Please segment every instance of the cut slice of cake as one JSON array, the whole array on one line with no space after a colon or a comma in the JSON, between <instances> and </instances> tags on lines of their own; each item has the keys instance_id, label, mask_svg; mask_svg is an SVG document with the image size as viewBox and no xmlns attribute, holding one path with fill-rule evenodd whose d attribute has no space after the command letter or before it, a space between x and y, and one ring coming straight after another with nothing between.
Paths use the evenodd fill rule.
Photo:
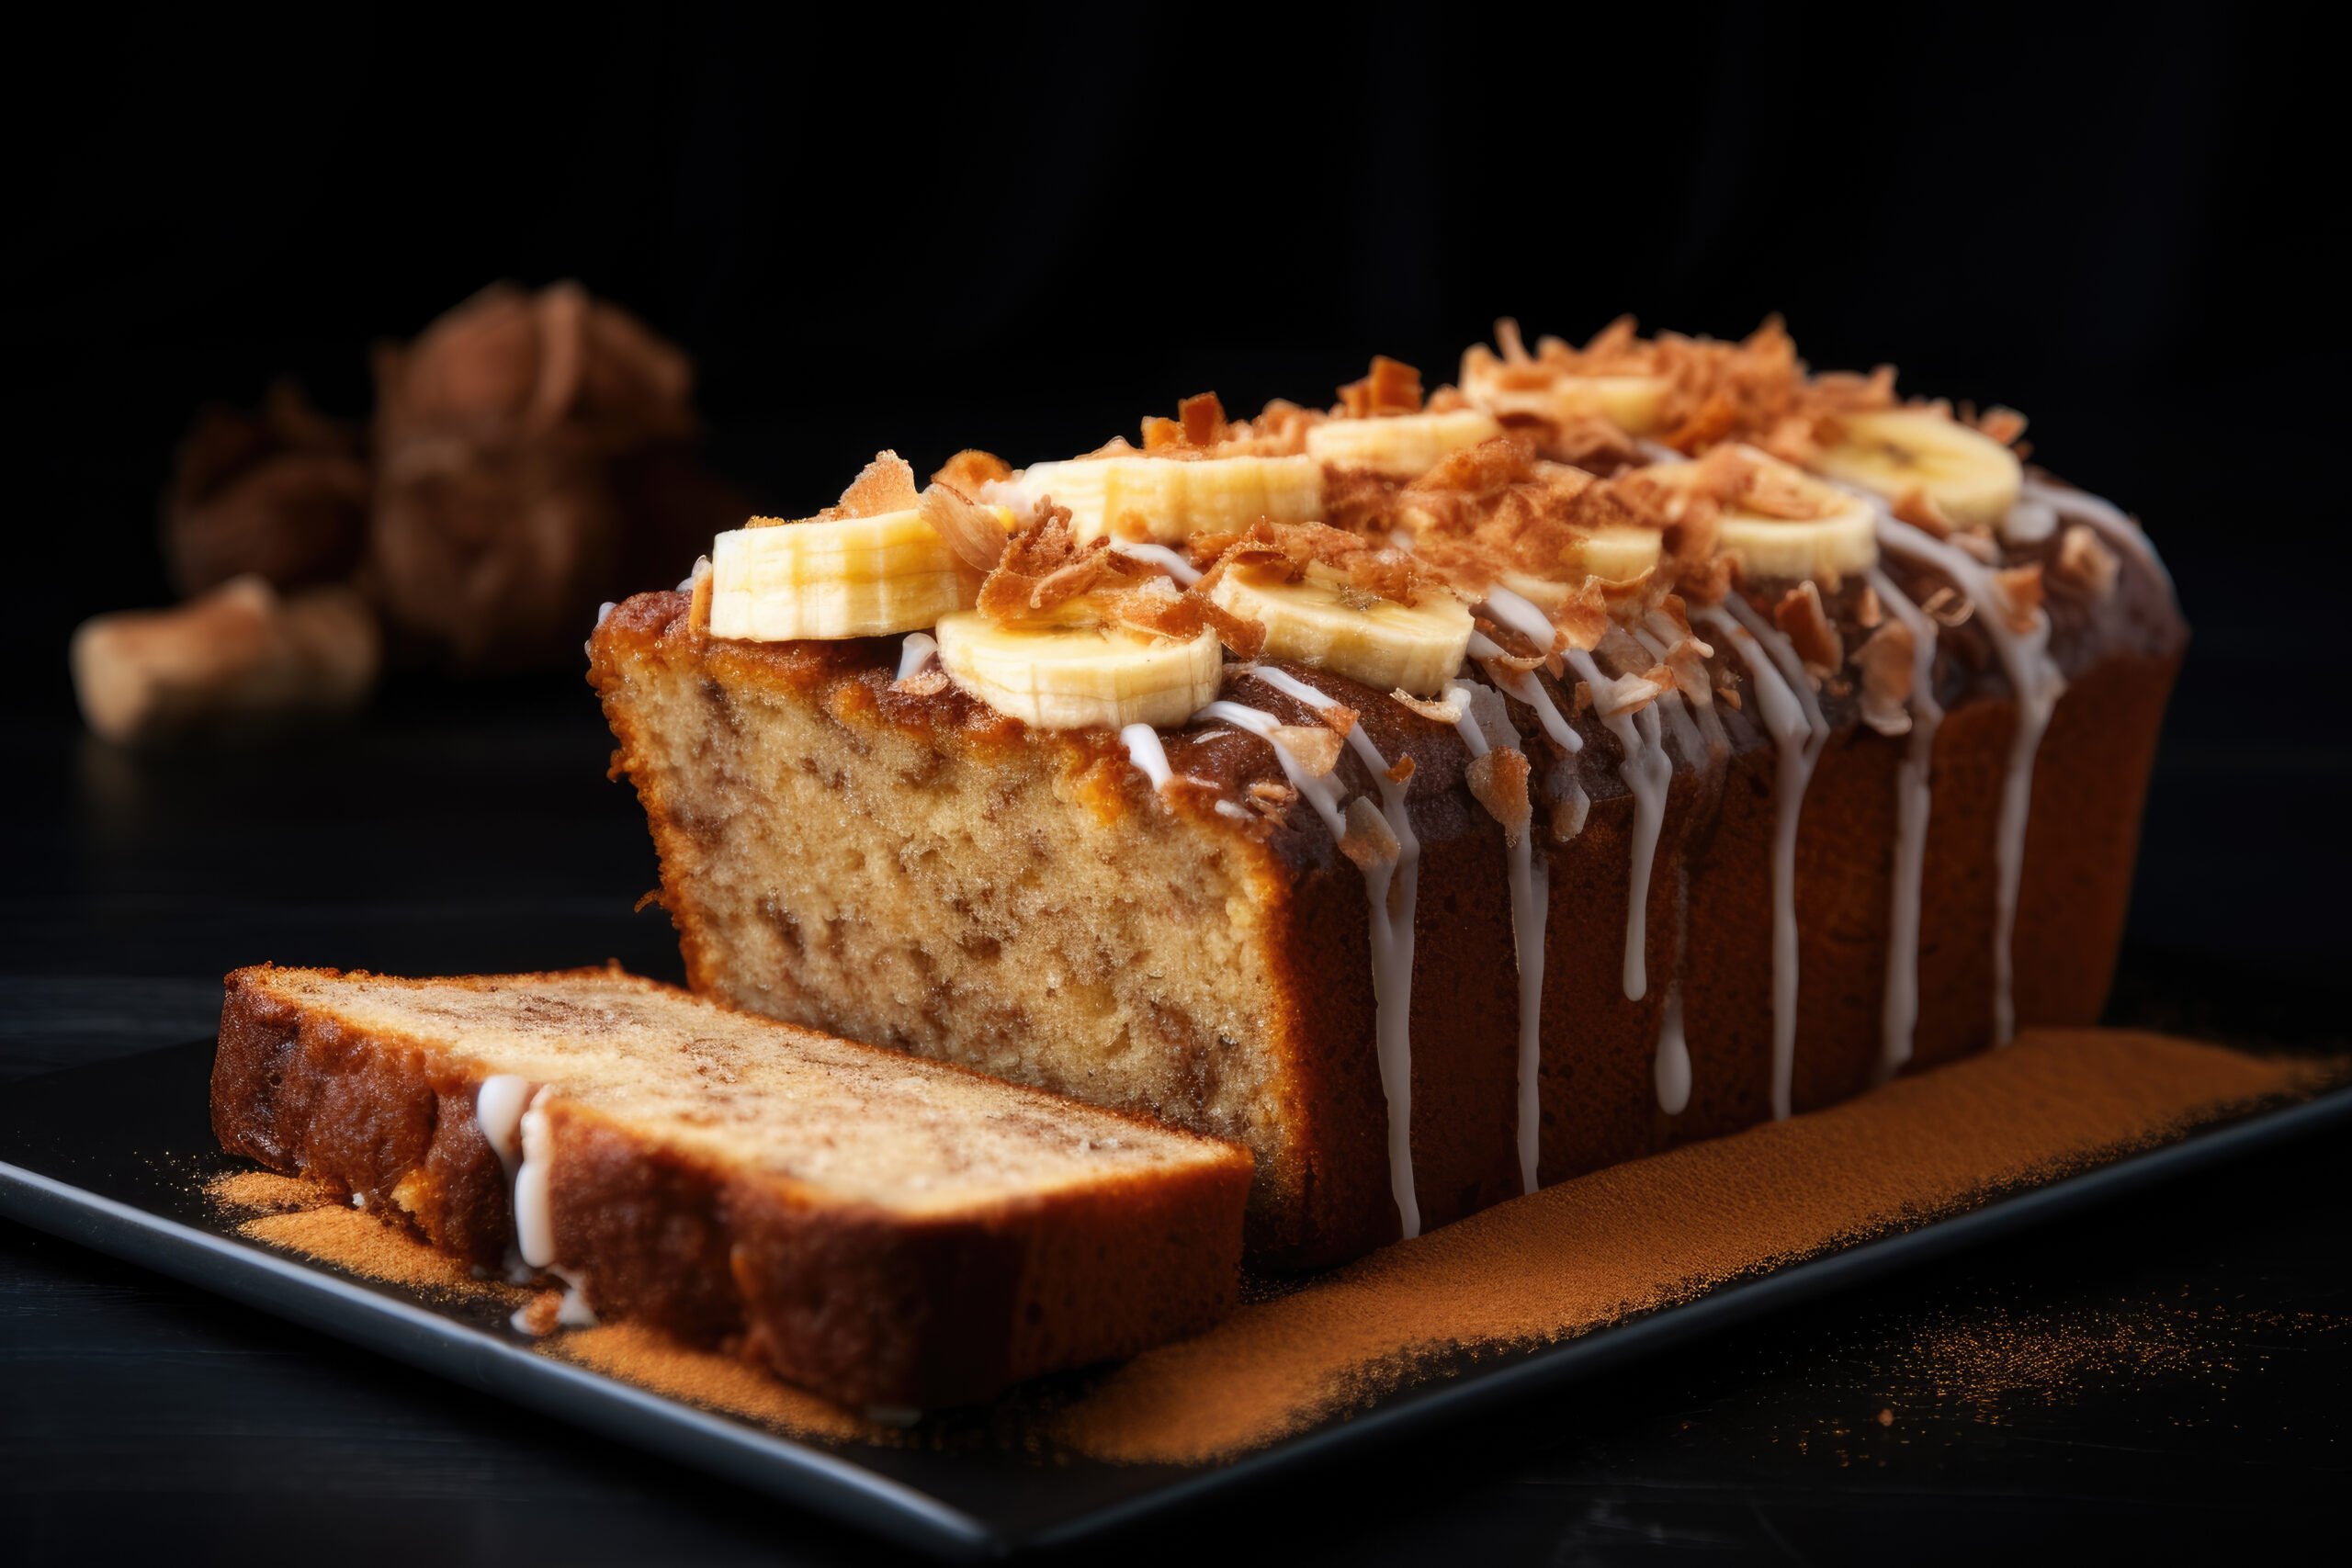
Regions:
<instances>
[{"instance_id":1,"label":"cut slice of cake","mask_svg":"<svg viewBox=\"0 0 2352 1568\"><path fill-rule=\"evenodd\" d=\"M1251 1162L1232 1146L968 1072L745 1015L616 970L422 980L262 965L230 975L212 1087L213 1127L229 1150L332 1186L483 1268L520 1262L565 1276L597 1314L643 1319L697 1343L729 1343L791 1380L853 1404L928 1408L971 1403L1036 1373L1128 1354L1202 1328L1232 1305Z\"/></svg>"}]
</instances>

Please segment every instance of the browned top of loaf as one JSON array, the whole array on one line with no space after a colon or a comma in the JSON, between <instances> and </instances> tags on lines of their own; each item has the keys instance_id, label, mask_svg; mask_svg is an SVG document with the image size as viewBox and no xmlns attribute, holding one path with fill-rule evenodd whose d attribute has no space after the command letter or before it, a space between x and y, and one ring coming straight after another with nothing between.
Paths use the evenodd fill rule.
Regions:
<instances>
[{"instance_id":1,"label":"browned top of loaf","mask_svg":"<svg viewBox=\"0 0 2352 1568\"><path fill-rule=\"evenodd\" d=\"M745 1175L767 1176L826 1198L863 1202L910 1216L939 1218L1029 1198L1229 1164L1247 1168L1247 1156L1230 1145L944 1065L734 1011L675 988L610 969L424 980L266 964L232 975L230 986L253 987L354 1032L430 1054L471 1075L514 1075L664 1145Z\"/></svg>"}]
</instances>

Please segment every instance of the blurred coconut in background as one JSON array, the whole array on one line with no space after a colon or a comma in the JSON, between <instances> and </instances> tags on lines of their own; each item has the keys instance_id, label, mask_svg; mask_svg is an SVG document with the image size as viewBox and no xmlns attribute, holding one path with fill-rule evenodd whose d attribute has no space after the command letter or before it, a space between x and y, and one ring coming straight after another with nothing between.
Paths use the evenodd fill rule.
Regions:
<instances>
[{"instance_id":1,"label":"blurred coconut in background","mask_svg":"<svg viewBox=\"0 0 2352 1568\"><path fill-rule=\"evenodd\" d=\"M149 741L352 709L365 701L387 661L468 677L558 669L578 663L582 640L601 601L681 577L713 534L741 520L742 502L703 465L689 359L624 310L566 281L536 292L495 284L440 318L410 345L379 344L374 356L376 408L367 433L313 411L292 383L279 383L257 411L202 410L183 442L164 505L164 552L181 607L98 616L75 632L71 661L85 721L110 739Z\"/></svg>"}]
</instances>

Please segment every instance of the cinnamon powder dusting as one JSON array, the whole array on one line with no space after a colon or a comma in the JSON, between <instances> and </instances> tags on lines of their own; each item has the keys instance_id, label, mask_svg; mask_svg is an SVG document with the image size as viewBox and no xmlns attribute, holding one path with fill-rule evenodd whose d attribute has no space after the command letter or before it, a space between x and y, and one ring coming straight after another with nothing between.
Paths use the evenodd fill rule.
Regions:
<instances>
[{"instance_id":1,"label":"cinnamon powder dusting","mask_svg":"<svg viewBox=\"0 0 2352 1568\"><path fill-rule=\"evenodd\" d=\"M476 1279L467 1266L383 1218L351 1206L347 1198L327 1187L300 1179L264 1171L240 1171L217 1176L204 1185L208 1198L232 1214L247 1213L235 1226L239 1235L340 1268L361 1278L435 1294L522 1301L527 1292L502 1282Z\"/></svg>"},{"instance_id":2,"label":"cinnamon powder dusting","mask_svg":"<svg viewBox=\"0 0 2352 1568\"><path fill-rule=\"evenodd\" d=\"M1565 1340L1839 1247L1959 1213L2002 1194L2103 1164L2263 1103L2306 1095L2346 1076L2344 1061L2265 1058L2158 1034L2087 1029L2027 1031L2009 1046L1894 1082L1828 1109L1603 1169L1488 1210L1316 1279L1247 1292L1244 1305L1208 1333L1142 1355L1069 1397L1016 1392L989 1424L1022 1449L1064 1448L1104 1462L1207 1463L1269 1444L1356 1410L1464 1355L1522 1350ZM642 1324L616 1323L549 1336L537 1349L654 1393L807 1438L903 1441L888 1428L720 1351L694 1348ZM472 1278L466 1267L325 1187L257 1170L214 1177L205 1190L246 1235L383 1282L529 1304L532 1291ZM1989 1400L2064 1385L2093 1363L2153 1369L2177 1352L2167 1341L2127 1342L2108 1324L2057 1342L1971 1317L1944 1324L1918 1349L1937 1369L1932 1382L1982 1385Z\"/></svg>"},{"instance_id":3,"label":"cinnamon powder dusting","mask_svg":"<svg viewBox=\"0 0 2352 1568\"><path fill-rule=\"evenodd\" d=\"M1355 1409L1461 1353L1522 1349L1577 1337L1635 1314L1687 1302L1711 1289L1876 1235L1964 1210L2000 1193L2103 1163L2257 1102L2314 1089L2332 1069L2130 1031L2046 1030L2023 1033L2008 1047L1892 1084L1830 1109L1579 1177L1374 1255L1290 1295L1244 1307L1206 1335L1138 1357L1061 1415L1057 1436L1078 1450L1105 1461L1200 1463L1262 1446Z\"/></svg>"},{"instance_id":4,"label":"cinnamon powder dusting","mask_svg":"<svg viewBox=\"0 0 2352 1568\"><path fill-rule=\"evenodd\" d=\"M796 1436L882 1440L888 1430L829 1400L777 1380L750 1362L718 1352L696 1349L640 1323L616 1323L571 1332L544 1342L547 1352L664 1396L783 1430Z\"/></svg>"}]
</instances>

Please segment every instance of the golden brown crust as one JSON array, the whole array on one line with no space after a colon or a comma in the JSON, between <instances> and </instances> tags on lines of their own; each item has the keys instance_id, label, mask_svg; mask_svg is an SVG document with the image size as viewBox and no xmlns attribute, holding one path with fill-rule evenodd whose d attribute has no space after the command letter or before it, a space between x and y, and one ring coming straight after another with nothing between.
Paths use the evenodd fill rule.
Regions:
<instances>
[{"instance_id":1,"label":"golden brown crust","mask_svg":"<svg viewBox=\"0 0 2352 1568\"><path fill-rule=\"evenodd\" d=\"M596 1111L551 1094L546 1103L550 1133L550 1213L559 1262L584 1278L600 1314L644 1319L695 1343L728 1345L800 1383L849 1404L930 1408L976 1402L1041 1371L1120 1356L1205 1326L1230 1307L1236 1294L1249 1162L1238 1151L1168 1170L1139 1171L945 1216L913 1216L824 1196L786 1179L728 1168L665 1145ZM272 985L277 975L336 976L258 965L229 976L213 1081L212 1121L224 1148L336 1189L480 1267L499 1268L514 1236L506 1175L473 1112L484 1073L437 1041L349 1026L325 1006L307 1005ZM518 988L560 976L465 977L440 985Z\"/></svg>"}]
</instances>

